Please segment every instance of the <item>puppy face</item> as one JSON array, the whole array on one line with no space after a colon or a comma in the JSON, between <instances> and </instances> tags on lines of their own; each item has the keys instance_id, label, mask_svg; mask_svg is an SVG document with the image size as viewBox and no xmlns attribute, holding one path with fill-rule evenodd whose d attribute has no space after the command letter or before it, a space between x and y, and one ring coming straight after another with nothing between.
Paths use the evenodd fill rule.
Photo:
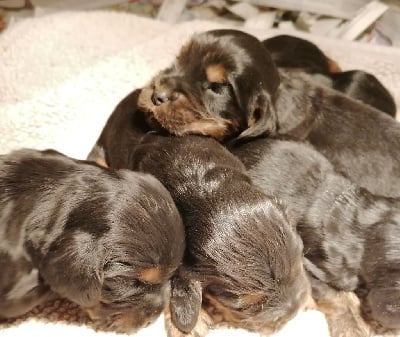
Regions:
<instances>
[{"instance_id":1,"label":"puppy face","mask_svg":"<svg viewBox=\"0 0 400 337\"><path fill-rule=\"evenodd\" d=\"M84 294L77 294L75 299L88 313L91 318L99 322L102 329L126 333L131 333L153 322L161 313L169 301L170 293L170 279L180 264L183 256L184 240L183 226L180 217L170 196L156 179L148 175L138 176L132 172L120 171L118 175L120 179L116 186L117 190L107 201L107 212L99 211L99 217L94 217L102 226L110 228L94 242L96 235L92 236L79 230L72 235L75 244L61 243L61 250L67 250L65 254L60 252L55 256L46 257L45 264L50 265L52 259L58 260L60 253L72 259L70 263L74 263L80 268L85 265L92 278L88 283L88 275L85 275L85 280L76 286L88 287ZM94 207L105 207L95 202L93 206L82 207L82 213L76 214L76 219L80 221L79 229L89 221L93 221ZM88 261L79 259L74 261L79 255L94 251L98 253ZM90 220L83 212L90 214Z\"/></svg>"},{"instance_id":2,"label":"puppy face","mask_svg":"<svg viewBox=\"0 0 400 337\"><path fill-rule=\"evenodd\" d=\"M168 303L170 294L170 279L182 261L184 249L184 231L181 218L169 193L158 180L149 175L125 170L111 171L91 163L74 160L52 151L43 152L28 150L12 154L3 160L2 173L7 172L0 177L0 186L9 186L2 190L1 200L6 200L11 218L3 223L16 228L19 222L24 224L24 256L29 256L33 266L39 270L40 278L53 292L80 305L98 324L101 329L130 333L152 322L162 311ZM11 210L14 206L24 210L17 218Z\"/></svg>"},{"instance_id":3,"label":"puppy face","mask_svg":"<svg viewBox=\"0 0 400 337\"><path fill-rule=\"evenodd\" d=\"M151 115L164 128L175 135L194 134L208 135L221 140L233 135L238 135L242 130L251 128L253 134L261 134L274 131L276 127L276 120L271 103L280 81L277 70L264 46L255 37L239 31L231 30L215 30L196 35L183 47L174 64L151 80L149 85L142 90L138 102L139 107Z\"/></svg>"},{"instance_id":4,"label":"puppy face","mask_svg":"<svg viewBox=\"0 0 400 337\"><path fill-rule=\"evenodd\" d=\"M310 287L303 268L301 257L302 246L300 240L283 225L282 228L274 230L272 226L263 232L257 232L253 234L246 233L250 238L243 239L242 243L233 248L235 253L231 253L231 257L225 256L226 260L220 258L216 264L217 271L214 275L206 273L210 281L205 287L204 294L204 306L215 323L226 322L233 326L266 335L270 335L278 331L301 310L306 309L311 298ZM244 249L244 245L253 247L245 253L238 255L238 249ZM276 220L272 212L272 218ZM288 242L282 242L282 238ZM255 238L257 234L259 238Z\"/></svg>"}]
</instances>

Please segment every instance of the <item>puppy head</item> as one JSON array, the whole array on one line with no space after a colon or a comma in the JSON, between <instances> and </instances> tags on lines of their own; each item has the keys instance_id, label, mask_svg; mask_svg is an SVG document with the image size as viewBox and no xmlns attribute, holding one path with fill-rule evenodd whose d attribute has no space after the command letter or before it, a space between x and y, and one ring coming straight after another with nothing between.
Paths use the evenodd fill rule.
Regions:
<instances>
[{"instance_id":1,"label":"puppy head","mask_svg":"<svg viewBox=\"0 0 400 337\"><path fill-rule=\"evenodd\" d=\"M242 229L226 226L216 233L210 234L209 239L202 246L194 245L193 250L198 258L199 274L204 276L204 306L215 322L227 322L233 326L268 335L272 334L281 328L300 310L308 304L310 296L310 285L305 273L302 263L302 244L300 239L288 224L281 211L274 205L265 203L252 217L247 228ZM229 215L224 220L225 224L229 223Z\"/></svg>"},{"instance_id":2,"label":"puppy head","mask_svg":"<svg viewBox=\"0 0 400 337\"><path fill-rule=\"evenodd\" d=\"M110 172L107 181L100 176L85 179L86 184L93 183L79 204L73 206L67 217L63 231L50 247L43 260L41 268L42 276L55 292L77 303L86 310L91 318L99 321L102 329L126 333L133 332L155 320L168 303L170 295L170 279L182 260L184 248L184 231L180 216L169 194L159 181L151 176L123 170L116 172Z\"/></svg>"},{"instance_id":3,"label":"puppy head","mask_svg":"<svg viewBox=\"0 0 400 337\"><path fill-rule=\"evenodd\" d=\"M153 78L149 85L142 90L138 102L139 107L152 116L164 128L175 135L196 134L211 136L219 140L238 135L245 129L248 137L275 131L277 122L272 103L274 95L280 83L278 72L268 52L261 42L254 37L241 31L231 30L215 30L195 35L182 49L174 64Z\"/></svg>"}]
</instances>

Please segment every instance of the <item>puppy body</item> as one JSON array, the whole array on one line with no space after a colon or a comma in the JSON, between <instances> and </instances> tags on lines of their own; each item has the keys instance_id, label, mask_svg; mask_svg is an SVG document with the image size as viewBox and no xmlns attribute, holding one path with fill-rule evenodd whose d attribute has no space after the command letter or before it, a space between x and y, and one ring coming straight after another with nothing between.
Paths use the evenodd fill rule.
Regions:
<instances>
[{"instance_id":1,"label":"puppy body","mask_svg":"<svg viewBox=\"0 0 400 337\"><path fill-rule=\"evenodd\" d=\"M259 332L269 333L278 329L303 306L308 295L308 284L305 278L301 262L301 243L287 223L283 213L273 200L253 187L240 162L213 139L198 137L165 137L149 134L143 137L142 144L132 152L130 167L156 176L167 188L173 197L185 223L187 246L185 262L198 277L202 284L212 315L221 314L223 319L236 326Z\"/></svg>"},{"instance_id":2,"label":"puppy body","mask_svg":"<svg viewBox=\"0 0 400 337\"><path fill-rule=\"evenodd\" d=\"M400 190L400 128L400 124L384 113L369 107L328 88L314 85L309 79L306 74L281 71L281 85L277 94L276 105L279 127L279 134L288 135L297 139L310 142L313 146L332 162L337 170L347 175L351 180L375 194L389 196L400 196Z\"/></svg>"},{"instance_id":3,"label":"puppy body","mask_svg":"<svg viewBox=\"0 0 400 337\"><path fill-rule=\"evenodd\" d=\"M199 134L210 136L222 141L233 139L248 140L263 135L285 134L311 143L333 163L337 169L345 174L356 183L376 194L391 196L400 196L400 125L387 115L333 89L315 84L314 76L301 71L277 69L265 46L252 36L235 30L217 30L195 35L189 43L185 45L173 65L155 77L139 96L139 106L152 118L156 119L165 130L176 135ZM156 100L160 95L165 98Z\"/></svg>"},{"instance_id":4,"label":"puppy body","mask_svg":"<svg viewBox=\"0 0 400 337\"><path fill-rule=\"evenodd\" d=\"M279 35L262 41L263 45L266 47L277 67L292 71L300 71L311 75L312 80L316 83L330 87L388 114L394 118L396 114L396 104L391 94L377 78L373 75L361 70L342 71L335 62L328 58L316 44L304 39L287 35Z\"/></svg>"},{"instance_id":5,"label":"puppy body","mask_svg":"<svg viewBox=\"0 0 400 337\"><path fill-rule=\"evenodd\" d=\"M80 305L89 312L91 317L100 321L101 328L124 332L130 332L152 321L162 312L169 299L169 279L181 263L184 249L184 232L181 218L167 190L152 176L123 170L119 171L107 170L91 163L74 160L53 151L20 150L0 157L0 205L1 213L0 236L0 317L13 317L25 313L41 302L55 296L64 297Z\"/></svg>"},{"instance_id":6,"label":"puppy body","mask_svg":"<svg viewBox=\"0 0 400 337\"><path fill-rule=\"evenodd\" d=\"M254 183L262 190L273 194L287 205L288 220L296 225L305 247L306 268L320 280L336 289L347 291L355 291L362 290L366 295L365 301L371 312L372 318L388 329L400 329L400 241L400 202L396 199L374 196L365 189L357 186L343 176L337 173L331 163L323 156L308 145L291 141L260 139L231 149L245 164Z\"/></svg>"},{"instance_id":7,"label":"puppy body","mask_svg":"<svg viewBox=\"0 0 400 337\"><path fill-rule=\"evenodd\" d=\"M302 243L288 224L281 209L271 198L257 190L251 183L241 162L213 139L200 137L166 137L146 132L146 127L130 126L133 120L141 120L145 113L137 107L140 90L127 96L117 107L110 117L89 157L94 160L106 159L106 165L124 167L153 174L168 188L182 216L186 230L186 250L183 268L172 284L171 312L166 315L175 323L167 322L168 335L176 336L180 332L191 332L204 337L204 312L198 317L200 302L215 322L226 321L232 325L254 331L269 333L278 329L302 307L309 295L309 284L305 277L302 261Z\"/></svg>"}]
</instances>

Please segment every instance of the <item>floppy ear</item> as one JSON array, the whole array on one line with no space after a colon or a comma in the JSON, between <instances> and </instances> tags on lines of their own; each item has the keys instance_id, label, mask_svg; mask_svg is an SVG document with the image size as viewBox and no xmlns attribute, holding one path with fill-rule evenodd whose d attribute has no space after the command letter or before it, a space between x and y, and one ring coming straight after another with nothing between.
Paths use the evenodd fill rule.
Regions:
<instances>
[{"instance_id":1,"label":"floppy ear","mask_svg":"<svg viewBox=\"0 0 400 337\"><path fill-rule=\"evenodd\" d=\"M229 79L247 125L244 131L237 138L250 138L259 136L265 134L275 134L277 127L277 115L273 104L275 95L280 84L280 78L275 65L270 61L268 67L254 68L247 68L243 74L234 78ZM265 63L270 59L267 57Z\"/></svg>"},{"instance_id":2,"label":"floppy ear","mask_svg":"<svg viewBox=\"0 0 400 337\"><path fill-rule=\"evenodd\" d=\"M247 128L243 132L239 134L238 139L250 138L254 138L263 135L272 135L276 133L278 122L277 115L274 107L271 101L270 95L264 91L256 93L249 100L247 106L247 120Z\"/></svg>"},{"instance_id":3,"label":"floppy ear","mask_svg":"<svg viewBox=\"0 0 400 337\"><path fill-rule=\"evenodd\" d=\"M194 280L189 280L179 276L172 279L171 296L170 304L171 318L174 325L181 331L185 333L190 333L194 328L197 322L202 302L202 291L201 282Z\"/></svg>"},{"instance_id":4,"label":"floppy ear","mask_svg":"<svg viewBox=\"0 0 400 337\"><path fill-rule=\"evenodd\" d=\"M100 251L97 244L93 240L90 234L82 232L71 232L66 235L63 235L52 243L47 253L42 260L40 266L40 274L53 291L57 293L61 296L74 302L83 307L90 307L96 304L100 298L103 279L102 266L102 251Z\"/></svg>"}]
</instances>

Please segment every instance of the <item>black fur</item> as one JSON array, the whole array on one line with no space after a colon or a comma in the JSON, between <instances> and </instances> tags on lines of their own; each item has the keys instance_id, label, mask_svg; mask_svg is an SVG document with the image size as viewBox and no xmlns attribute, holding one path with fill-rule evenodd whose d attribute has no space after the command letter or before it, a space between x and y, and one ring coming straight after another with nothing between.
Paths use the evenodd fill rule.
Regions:
<instances>
[{"instance_id":1,"label":"black fur","mask_svg":"<svg viewBox=\"0 0 400 337\"><path fill-rule=\"evenodd\" d=\"M317 278L335 289L363 293L362 300L371 313L371 318L379 322L384 328L400 330L400 200L375 196L363 188L359 187L335 171L332 165L326 158L309 146L305 144L282 140L259 139L233 148L232 151L244 162L253 181L261 190L277 197L286 205L289 221L295 224L304 244L307 269Z\"/></svg>"},{"instance_id":2,"label":"black fur","mask_svg":"<svg viewBox=\"0 0 400 337\"><path fill-rule=\"evenodd\" d=\"M316 84L313 75L300 71L277 69L263 44L254 37L239 31L231 30L218 30L198 34L183 48L175 63L155 78L139 95L139 105L150 116L158 121L163 128L174 134L203 134L221 140L233 139L239 141L247 141L263 135L288 135L298 140L310 142L334 164L337 170L344 173L356 183L376 194L391 196L400 196L400 124L384 113L330 88ZM153 102L151 98L158 86L169 94L164 102ZM212 74L208 77L219 79L221 83L209 83L207 79L207 69ZM210 63L218 65L209 69Z\"/></svg>"},{"instance_id":3,"label":"black fur","mask_svg":"<svg viewBox=\"0 0 400 337\"><path fill-rule=\"evenodd\" d=\"M0 236L0 317L12 317L20 315L47 299L61 296L79 304L94 319L101 321L104 329L122 332L131 332L153 321L162 311L169 301L170 279L182 261L184 249L184 231L181 218L168 191L153 176L124 170L116 171L103 168L91 163L72 159L54 151L39 151L26 149L0 156L0 207L1 211Z\"/></svg>"},{"instance_id":4,"label":"black fur","mask_svg":"<svg viewBox=\"0 0 400 337\"><path fill-rule=\"evenodd\" d=\"M193 136L177 137L166 137L147 132L147 127L132 125L133 121L140 119L145 115L137 106L138 91L129 95L120 103L109 119L89 158L96 161L101 155L110 167L119 166L150 173L157 177L170 192L183 218L186 230L186 250L183 268L173 282L171 305L171 318L175 326L184 332L194 331L199 337L205 334L192 324L198 322L199 305L202 299L203 307L216 322L223 320L235 326L259 332L270 332L278 329L304 305L309 294L309 285L302 266L302 244L288 223L282 210L271 198L257 190L248 178L240 161L231 154L213 139ZM179 334L168 322L169 335ZM199 285L204 295L199 298Z\"/></svg>"},{"instance_id":5,"label":"black fur","mask_svg":"<svg viewBox=\"0 0 400 337\"><path fill-rule=\"evenodd\" d=\"M287 35L279 35L262 41L263 45L266 47L277 67L289 70L305 72L309 74L313 74L312 78L314 82L332 88L388 114L394 118L396 114L396 107L395 102L391 94L375 76L369 73L360 70L342 71L336 63L324 54L318 46L307 40L293 36Z\"/></svg>"}]
</instances>

